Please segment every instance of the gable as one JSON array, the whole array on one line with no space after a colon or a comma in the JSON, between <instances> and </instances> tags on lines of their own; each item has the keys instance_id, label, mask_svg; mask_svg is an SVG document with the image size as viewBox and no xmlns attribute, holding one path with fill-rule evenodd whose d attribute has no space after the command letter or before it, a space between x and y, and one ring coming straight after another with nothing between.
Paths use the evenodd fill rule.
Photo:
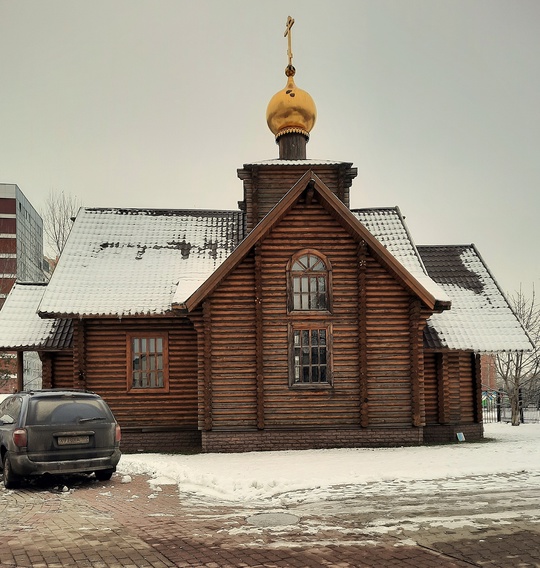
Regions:
<instances>
[{"instance_id":1,"label":"gable","mask_svg":"<svg viewBox=\"0 0 540 568\"><path fill-rule=\"evenodd\" d=\"M202 389L212 400L211 412L205 413L206 427L211 424L213 429L279 427L294 421L295 425L305 427L316 425L330 427L357 425L361 415L372 424L388 425L388 420L405 427L410 423L413 404L411 393L411 344L420 345L421 333L411 308L411 294L315 197L310 200L304 194L215 287L196 316L204 318L204 341L205 377L211 377ZM300 365L299 344L308 342L314 362ZM400 403L389 410L388 399L389 389L399 393ZM311 273L293 268L302 262L304 267L318 267ZM370 404L359 407L359 400L369 398ZM318 259L312 264L309 257Z\"/></svg>"},{"instance_id":2,"label":"gable","mask_svg":"<svg viewBox=\"0 0 540 568\"><path fill-rule=\"evenodd\" d=\"M308 171L257 227L244 239L244 214L240 211L214 211L81 208L54 274L39 306L41 317L70 317L150 315L165 315L174 308L192 310L249 251L255 243L283 217L310 184L309 192L316 191L320 202L357 241L366 240L377 256L409 290L423 299L428 306L448 307L448 299L419 266L401 262L405 257L399 249L393 250L387 243L381 244L312 172ZM226 260L227 266L220 269Z\"/></svg>"},{"instance_id":3,"label":"gable","mask_svg":"<svg viewBox=\"0 0 540 568\"><path fill-rule=\"evenodd\" d=\"M173 307L190 311L196 308L242 260L256 244L260 243L271 230L280 223L305 192L307 204L315 193L318 200L357 242L365 241L371 252L379 262L383 265L414 295L420 298L428 308L440 310L450 308L450 299L426 274L421 268L416 272L411 272L377 240L348 208L343 205L339 200L312 171L307 171L287 194L249 234L229 257L194 294L182 302L177 296Z\"/></svg>"}]
</instances>

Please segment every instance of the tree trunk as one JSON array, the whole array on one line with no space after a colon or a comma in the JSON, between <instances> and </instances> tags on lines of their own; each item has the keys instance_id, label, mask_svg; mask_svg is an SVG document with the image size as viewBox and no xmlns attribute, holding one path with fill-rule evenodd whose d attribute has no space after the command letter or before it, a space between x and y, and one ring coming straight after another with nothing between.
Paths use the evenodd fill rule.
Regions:
<instances>
[{"instance_id":1,"label":"tree trunk","mask_svg":"<svg viewBox=\"0 0 540 568\"><path fill-rule=\"evenodd\" d=\"M518 389L512 391L510 398L511 412L511 422L512 426L519 426L521 423L520 402L519 391Z\"/></svg>"}]
</instances>

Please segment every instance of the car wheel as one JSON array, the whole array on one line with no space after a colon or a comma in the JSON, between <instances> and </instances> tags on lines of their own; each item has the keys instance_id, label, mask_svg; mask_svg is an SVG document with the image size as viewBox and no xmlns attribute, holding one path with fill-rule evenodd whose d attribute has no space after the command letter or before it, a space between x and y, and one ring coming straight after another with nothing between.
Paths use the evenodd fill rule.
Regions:
<instances>
[{"instance_id":1,"label":"car wheel","mask_svg":"<svg viewBox=\"0 0 540 568\"><path fill-rule=\"evenodd\" d=\"M105 470L99 470L95 471L95 475L96 477L99 481L106 481L110 480L115 470L111 469L107 469Z\"/></svg>"},{"instance_id":2,"label":"car wheel","mask_svg":"<svg viewBox=\"0 0 540 568\"><path fill-rule=\"evenodd\" d=\"M20 477L15 474L12 469L9 452L5 454L3 461L3 477L4 485L6 489L12 489L18 487L20 481Z\"/></svg>"}]
</instances>

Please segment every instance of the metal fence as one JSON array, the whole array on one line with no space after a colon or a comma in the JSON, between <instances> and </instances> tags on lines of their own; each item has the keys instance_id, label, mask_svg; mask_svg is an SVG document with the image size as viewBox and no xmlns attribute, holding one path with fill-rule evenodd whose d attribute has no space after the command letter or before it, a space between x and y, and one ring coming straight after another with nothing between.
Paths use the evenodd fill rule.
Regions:
<instances>
[{"instance_id":1,"label":"metal fence","mask_svg":"<svg viewBox=\"0 0 540 568\"><path fill-rule=\"evenodd\" d=\"M42 388L42 364L39 356L37 352L23 352L23 371L24 383L23 387L25 390L38 389Z\"/></svg>"},{"instance_id":2,"label":"metal fence","mask_svg":"<svg viewBox=\"0 0 540 568\"><path fill-rule=\"evenodd\" d=\"M482 395L483 423L504 422L511 422L511 412L510 403L507 394L502 391L483 391ZM520 419L522 423L540 423L540 408L536 405L522 405L520 409Z\"/></svg>"}]
</instances>

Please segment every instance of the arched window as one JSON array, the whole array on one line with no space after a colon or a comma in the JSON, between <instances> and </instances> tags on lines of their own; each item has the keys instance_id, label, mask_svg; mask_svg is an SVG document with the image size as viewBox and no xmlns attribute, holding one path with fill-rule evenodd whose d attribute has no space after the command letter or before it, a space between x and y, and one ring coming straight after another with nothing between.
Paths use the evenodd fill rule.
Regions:
<instances>
[{"instance_id":1,"label":"arched window","mask_svg":"<svg viewBox=\"0 0 540 568\"><path fill-rule=\"evenodd\" d=\"M327 263L321 256L312 252L304 252L292 260L290 271L291 288L289 305L291 311L328 311L330 308L329 289L329 271Z\"/></svg>"}]
</instances>

